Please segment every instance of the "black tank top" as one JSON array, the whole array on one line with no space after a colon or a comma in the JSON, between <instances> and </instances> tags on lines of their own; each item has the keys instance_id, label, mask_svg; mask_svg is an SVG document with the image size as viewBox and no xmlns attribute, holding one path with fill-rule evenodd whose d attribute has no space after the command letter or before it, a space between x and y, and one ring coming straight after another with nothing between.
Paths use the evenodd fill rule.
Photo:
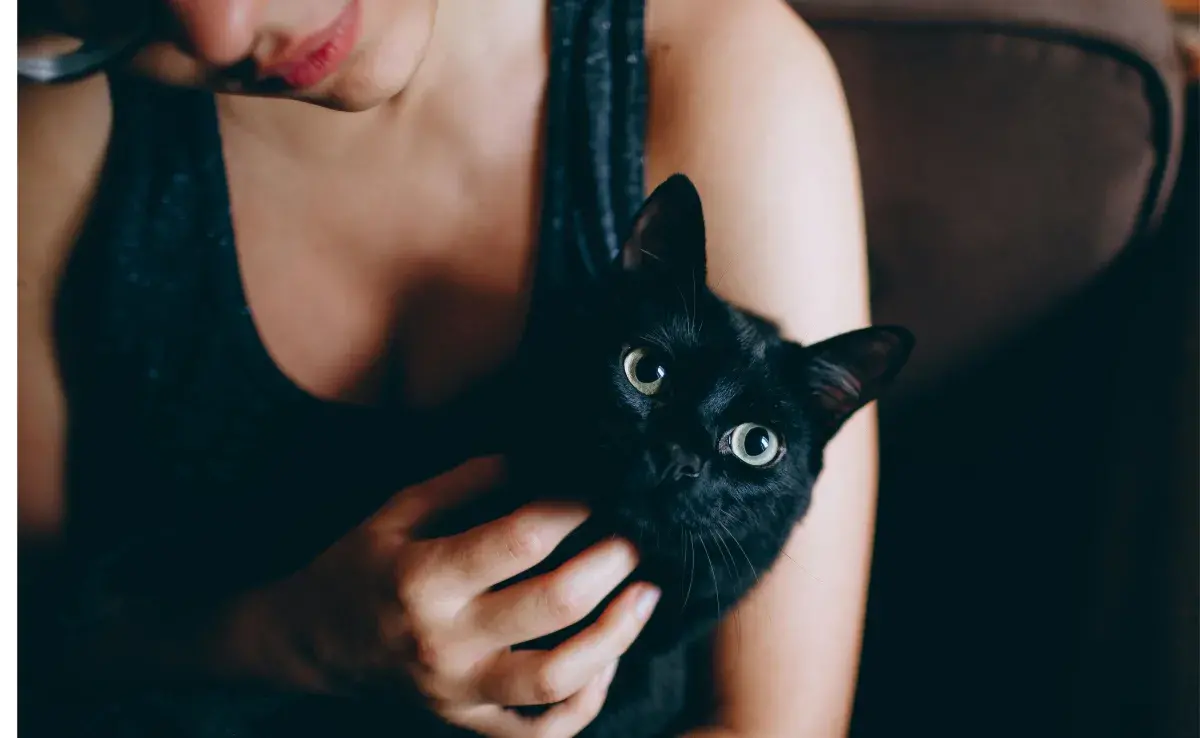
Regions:
<instances>
[{"instance_id":1,"label":"black tank top","mask_svg":"<svg viewBox=\"0 0 1200 738\"><path fill-rule=\"evenodd\" d=\"M106 614L106 607L142 591L186 611L189 598L200 600L277 576L303 564L403 487L456 464L487 444L460 425L449 429L439 414L420 417L398 406L363 407L318 400L291 382L277 367L259 339L239 274L216 110L213 95L112 74L113 124L107 159L93 208L64 275L57 318L57 341L70 417L67 459L68 534L80 583L61 606L69 625ZM644 196L643 151L647 91L642 0L551 0L551 39L538 262L528 334L537 329L537 316L609 267L625 229ZM116 580L122 597L110 598Z\"/></svg>"}]
</instances>

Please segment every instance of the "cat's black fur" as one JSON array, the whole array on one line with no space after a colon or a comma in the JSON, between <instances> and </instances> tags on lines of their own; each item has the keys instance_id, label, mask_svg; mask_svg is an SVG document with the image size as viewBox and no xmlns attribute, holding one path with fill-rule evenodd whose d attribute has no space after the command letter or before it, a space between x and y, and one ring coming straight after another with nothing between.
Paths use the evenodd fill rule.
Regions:
<instances>
[{"instance_id":1,"label":"cat's black fur","mask_svg":"<svg viewBox=\"0 0 1200 738\"><path fill-rule=\"evenodd\" d=\"M511 495L499 502L506 510L535 497L582 499L594 510L592 519L564 542L548 561L519 578L546 572L608 535L621 535L638 544L642 563L630 580L652 581L662 587L663 597L642 634L622 660L602 714L581 734L590 738L638 738L678 727L691 677L711 670L701 638L774 566L789 535L808 507L825 445L852 413L875 398L906 362L914 340L902 327L876 327L850 332L807 347L783 340L773 323L729 305L709 290L706 281L705 232L700 198L688 178L678 174L660 185L642 207L610 278L590 294L576 295L534 332L504 382L511 407L492 416L505 419L500 431L510 465ZM777 437L780 450L777 461L757 467L739 459L732 451L730 433L746 422L767 428ZM505 510L477 508L440 525L439 533L460 530ZM601 607L581 624L522 647L551 648L593 621ZM634 384L653 377L662 377L655 392L647 395Z\"/></svg>"},{"instance_id":2,"label":"cat's black fur","mask_svg":"<svg viewBox=\"0 0 1200 738\"><path fill-rule=\"evenodd\" d=\"M904 328L878 327L849 332L807 347L783 340L773 323L724 303L707 287L704 222L700 198L688 178L678 174L659 186L642 207L610 275L587 291L554 301L558 309L533 316L528 337L508 372L463 405L473 425L490 418L491 451L502 451L508 459L510 484L488 502L444 516L423 533L432 536L462 531L538 497L587 501L594 514L542 564L517 579L548 571L605 537L621 534L638 545L642 563L629 581L650 580L664 593L648 625L621 661L600 716L581 734L587 738L631 738L674 734L707 717L697 704L706 698L712 666L706 635L776 562L789 533L807 510L826 444L851 414L876 397L906 361L914 340ZM129 706L126 735L156 735L149 717L164 716L165 734L208 736L309 736L317 725L337 724L341 735L393 733L434 738L464 734L398 698L367 697L352 702L207 693L202 697L145 698ZM778 460L757 468L734 453L770 436L758 430L739 446L730 433L747 422L769 430L778 441ZM551 648L592 622L620 588L591 615L575 626L520 647ZM449 409L436 427L453 427L454 409Z\"/></svg>"}]
</instances>

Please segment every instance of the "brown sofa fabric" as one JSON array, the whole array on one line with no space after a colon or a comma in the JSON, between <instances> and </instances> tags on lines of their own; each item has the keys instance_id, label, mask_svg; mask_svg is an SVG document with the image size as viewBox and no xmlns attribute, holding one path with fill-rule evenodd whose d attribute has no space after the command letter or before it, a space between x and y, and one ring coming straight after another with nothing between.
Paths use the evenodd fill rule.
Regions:
<instances>
[{"instance_id":1,"label":"brown sofa fabric","mask_svg":"<svg viewBox=\"0 0 1200 738\"><path fill-rule=\"evenodd\" d=\"M793 2L826 42L842 76L858 141L878 320L910 324L921 343L900 393L929 384L1031 322L1089 282L1125 246L1153 228L1172 180L1178 155L1178 66L1171 63L1169 26L1162 7L1132 0L1076 0L1072 2L877 0L873 2Z\"/></svg>"},{"instance_id":2,"label":"brown sofa fabric","mask_svg":"<svg viewBox=\"0 0 1200 738\"><path fill-rule=\"evenodd\" d=\"M1151 192L1153 220L1160 218L1167 205L1182 143L1184 107L1181 63L1168 12L1158 0L791 0L791 4L815 25L857 24L932 25L953 30L977 29L1043 38L1054 38L1105 51L1142 70L1147 82L1146 96L1162 109L1164 141L1163 176Z\"/></svg>"}]
</instances>

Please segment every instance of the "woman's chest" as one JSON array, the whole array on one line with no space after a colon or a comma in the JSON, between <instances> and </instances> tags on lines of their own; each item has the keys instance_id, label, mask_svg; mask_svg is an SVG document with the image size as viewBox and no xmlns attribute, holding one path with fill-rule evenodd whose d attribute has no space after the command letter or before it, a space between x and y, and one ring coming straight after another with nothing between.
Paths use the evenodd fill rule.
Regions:
<instances>
[{"instance_id":1,"label":"woman's chest","mask_svg":"<svg viewBox=\"0 0 1200 738\"><path fill-rule=\"evenodd\" d=\"M239 273L258 336L280 371L303 390L319 398L361 404L392 400L420 408L441 404L499 366L520 341L534 279L538 225L538 180L532 157L516 157L464 166L416 157L404 166L352 164L343 169L289 173L271 187L272 167L247 158L229 166L228 175Z\"/></svg>"}]
</instances>

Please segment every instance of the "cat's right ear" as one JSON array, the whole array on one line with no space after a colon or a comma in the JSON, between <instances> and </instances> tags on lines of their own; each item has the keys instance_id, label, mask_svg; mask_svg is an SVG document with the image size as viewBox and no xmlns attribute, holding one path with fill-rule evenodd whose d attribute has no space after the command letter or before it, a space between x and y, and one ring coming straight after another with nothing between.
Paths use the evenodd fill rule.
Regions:
<instances>
[{"instance_id":1,"label":"cat's right ear","mask_svg":"<svg viewBox=\"0 0 1200 738\"><path fill-rule=\"evenodd\" d=\"M623 245L619 259L621 268L628 273L638 273L673 278L683 283L702 282L706 279L705 227L701 200L696 188L686 175L674 174L658 186L643 204L635 218L628 237Z\"/></svg>"},{"instance_id":2,"label":"cat's right ear","mask_svg":"<svg viewBox=\"0 0 1200 738\"><path fill-rule=\"evenodd\" d=\"M799 370L804 379L804 388L813 401L811 406L828 440L837 432L847 419L863 406L878 398L907 362L916 341L911 332L899 326L874 326L844 333L806 347L796 346L795 358L803 363Z\"/></svg>"}]
</instances>

